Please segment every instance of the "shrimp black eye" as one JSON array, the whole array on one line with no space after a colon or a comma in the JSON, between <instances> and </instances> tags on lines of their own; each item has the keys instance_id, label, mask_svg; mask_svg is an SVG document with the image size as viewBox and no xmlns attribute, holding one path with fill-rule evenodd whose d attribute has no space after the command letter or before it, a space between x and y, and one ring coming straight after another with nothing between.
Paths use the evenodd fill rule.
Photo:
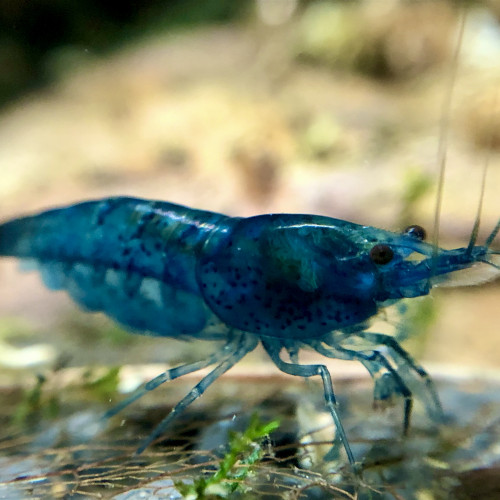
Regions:
<instances>
[{"instance_id":1,"label":"shrimp black eye","mask_svg":"<svg viewBox=\"0 0 500 500\"><path fill-rule=\"evenodd\" d=\"M426 232L424 228L418 225L410 225L402 232L407 235L415 238L419 240L424 241L426 238Z\"/></svg>"},{"instance_id":2,"label":"shrimp black eye","mask_svg":"<svg viewBox=\"0 0 500 500\"><path fill-rule=\"evenodd\" d=\"M376 244L370 251L370 257L372 261L376 264L380 265L384 265L388 263L393 259L394 253L392 249L388 245L382 244Z\"/></svg>"}]
</instances>

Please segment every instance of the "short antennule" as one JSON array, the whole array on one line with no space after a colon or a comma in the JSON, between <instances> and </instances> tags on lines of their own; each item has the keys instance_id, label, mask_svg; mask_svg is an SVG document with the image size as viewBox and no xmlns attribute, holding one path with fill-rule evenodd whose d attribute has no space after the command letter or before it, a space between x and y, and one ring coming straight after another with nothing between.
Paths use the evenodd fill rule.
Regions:
<instances>
[{"instance_id":1,"label":"short antennule","mask_svg":"<svg viewBox=\"0 0 500 500\"><path fill-rule=\"evenodd\" d=\"M483 206L485 189L486 185L486 178L488 163L486 162L483 169L481 182L479 202L477 212L468 246L466 250L466 255L470 257L472 255L472 251L476 243L478 236L481 219L481 215Z\"/></svg>"},{"instance_id":2,"label":"short antennule","mask_svg":"<svg viewBox=\"0 0 500 500\"><path fill-rule=\"evenodd\" d=\"M488 248L490 248L497 235L499 234L500 230L500 219L499 219L495 227L488 237L485 243L485 247Z\"/></svg>"},{"instance_id":3,"label":"short antennule","mask_svg":"<svg viewBox=\"0 0 500 500\"><path fill-rule=\"evenodd\" d=\"M487 254L489 258L482 259L478 259L479 261L489 265L498 270L500 270L500 263L493 262L492 256L496 256L500 255L500 251L491 251L490 248L492 246L493 242L499 233L500 231L500 218L497 223L485 242L484 248L487 250Z\"/></svg>"}]
</instances>

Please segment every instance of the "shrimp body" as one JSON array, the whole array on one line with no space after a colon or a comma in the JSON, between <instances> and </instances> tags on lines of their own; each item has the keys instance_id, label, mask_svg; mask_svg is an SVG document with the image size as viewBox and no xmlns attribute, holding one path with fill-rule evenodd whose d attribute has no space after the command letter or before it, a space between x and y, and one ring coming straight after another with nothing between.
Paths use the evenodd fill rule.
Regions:
<instances>
[{"instance_id":1,"label":"shrimp body","mask_svg":"<svg viewBox=\"0 0 500 500\"><path fill-rule=\"evenodd\" d=\"M171 369L146 384L143 388L106 414L113 415L148 391L167 381L211 365L217 365L165 418L141 447L141 451L160 435L171 420L200 395L213 382L261 342L274 363L284 372L304 377L320 376L323 382L325 399L351 464L355 461L339 416L329 373L324 365L300 365L297 354L300 348L309 347L328 357L357 360L365 366L375 380L374 396L377 401L400 395L405 399L404 430L408 429L412 405L412 393L422 398L430 416L439 420L442 410L432 382L423 368L416 364L391 336L366 331L368 322L385 307L405 298L427 295L432 287L450 281L454 273L482 263L493 270L488 279L498 276L500 270L493 260L497 254L490 247L499 230L500 221L483 246L475 245L475 236L466 248L443 250L422 241L423 235L412 228L401 234L331 218L312 215L270 214L247 218L237 218L158 201L119 197L81 203L13 220L0 224L0 254L34 261L48 288L65 289L78 304L91 311L102 311L135 332L171 337L210 339L226 339L225 345L205 360ZM282 361L281 354L284 347L292 362ZM356 340L363 341L364 349L352 347Z\"/></svg>"}]
</instances>

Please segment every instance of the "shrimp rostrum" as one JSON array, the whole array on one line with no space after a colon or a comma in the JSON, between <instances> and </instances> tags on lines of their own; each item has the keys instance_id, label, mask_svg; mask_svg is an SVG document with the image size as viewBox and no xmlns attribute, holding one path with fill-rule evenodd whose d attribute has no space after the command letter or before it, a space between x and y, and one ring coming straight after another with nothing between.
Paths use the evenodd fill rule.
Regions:
<instances>
[{"instance_id":1,"label":"shrimp rostrum","mask_svg":"<svg viewBox=\"0 0 500 500\"><path fill-rule=\"evenodd\" d=\"M8 221L0 225L0 255L27 259L36 265L45 284L52 289L65 289L76 303L90 311L101 311L135 332L186 339L224 340L225 344L203 360L171 369L161 374L106 414L110 417L149 391L168 381L209 366L215 366L173 409L141 445L139 453L162 433L171 421L220 376L261 343L276 366L285 373L302 377L322 377L325 401L350 462L356 462L339 417L330 375L325 365L299 365L298 350L310 347L326 357L360 361L373 377L375 402L401 395L404 401L403 430L408 431L414 395L422 399L430 417L439 419L443 411L430 377L391 336L368 331L369 321L384 308L403 299L427 295L432 287L456 282L457 272L480 266L489 270L468 282L479 282L498 277L500 270L492 244L500 228L500 220L483 245L476 245L476 230L465 248L444 250L424 241L425 232L418 226L411 226L401 234L327 217L312 215L272 214L241 218L193 209L165 202L116 197L82 203ZM289 358L281 358L284 350Z\"/></svg>"}]
</instances>

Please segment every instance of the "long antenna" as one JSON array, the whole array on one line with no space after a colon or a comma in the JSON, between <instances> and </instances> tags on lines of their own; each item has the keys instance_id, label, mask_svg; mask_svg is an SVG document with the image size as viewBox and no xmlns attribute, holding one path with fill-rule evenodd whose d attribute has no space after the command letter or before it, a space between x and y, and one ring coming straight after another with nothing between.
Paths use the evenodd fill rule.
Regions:
<instances>
[{"instance_id":1,"label":"long antenna","mask_svg":"<svg viewBox=\"0 0 500 500\"><path fill-rule=\"evenodd\" d=\"M462 45L466 17L464 8L460 11L459 28L449 74L449 80L446 86L446 93L440 115L439 137L437 159L438 159L439 171L434 221L433 234L432 242L434 247L433 268L435 268L437 259L440 225L441 212L443 197L443 191L445 175L447 155L448 141L450 127L451 107L454 84L457 78L459 63L459 58ZM435 274L433 269L430 275L431 277Z\"/></svg>"}]
</instances>

